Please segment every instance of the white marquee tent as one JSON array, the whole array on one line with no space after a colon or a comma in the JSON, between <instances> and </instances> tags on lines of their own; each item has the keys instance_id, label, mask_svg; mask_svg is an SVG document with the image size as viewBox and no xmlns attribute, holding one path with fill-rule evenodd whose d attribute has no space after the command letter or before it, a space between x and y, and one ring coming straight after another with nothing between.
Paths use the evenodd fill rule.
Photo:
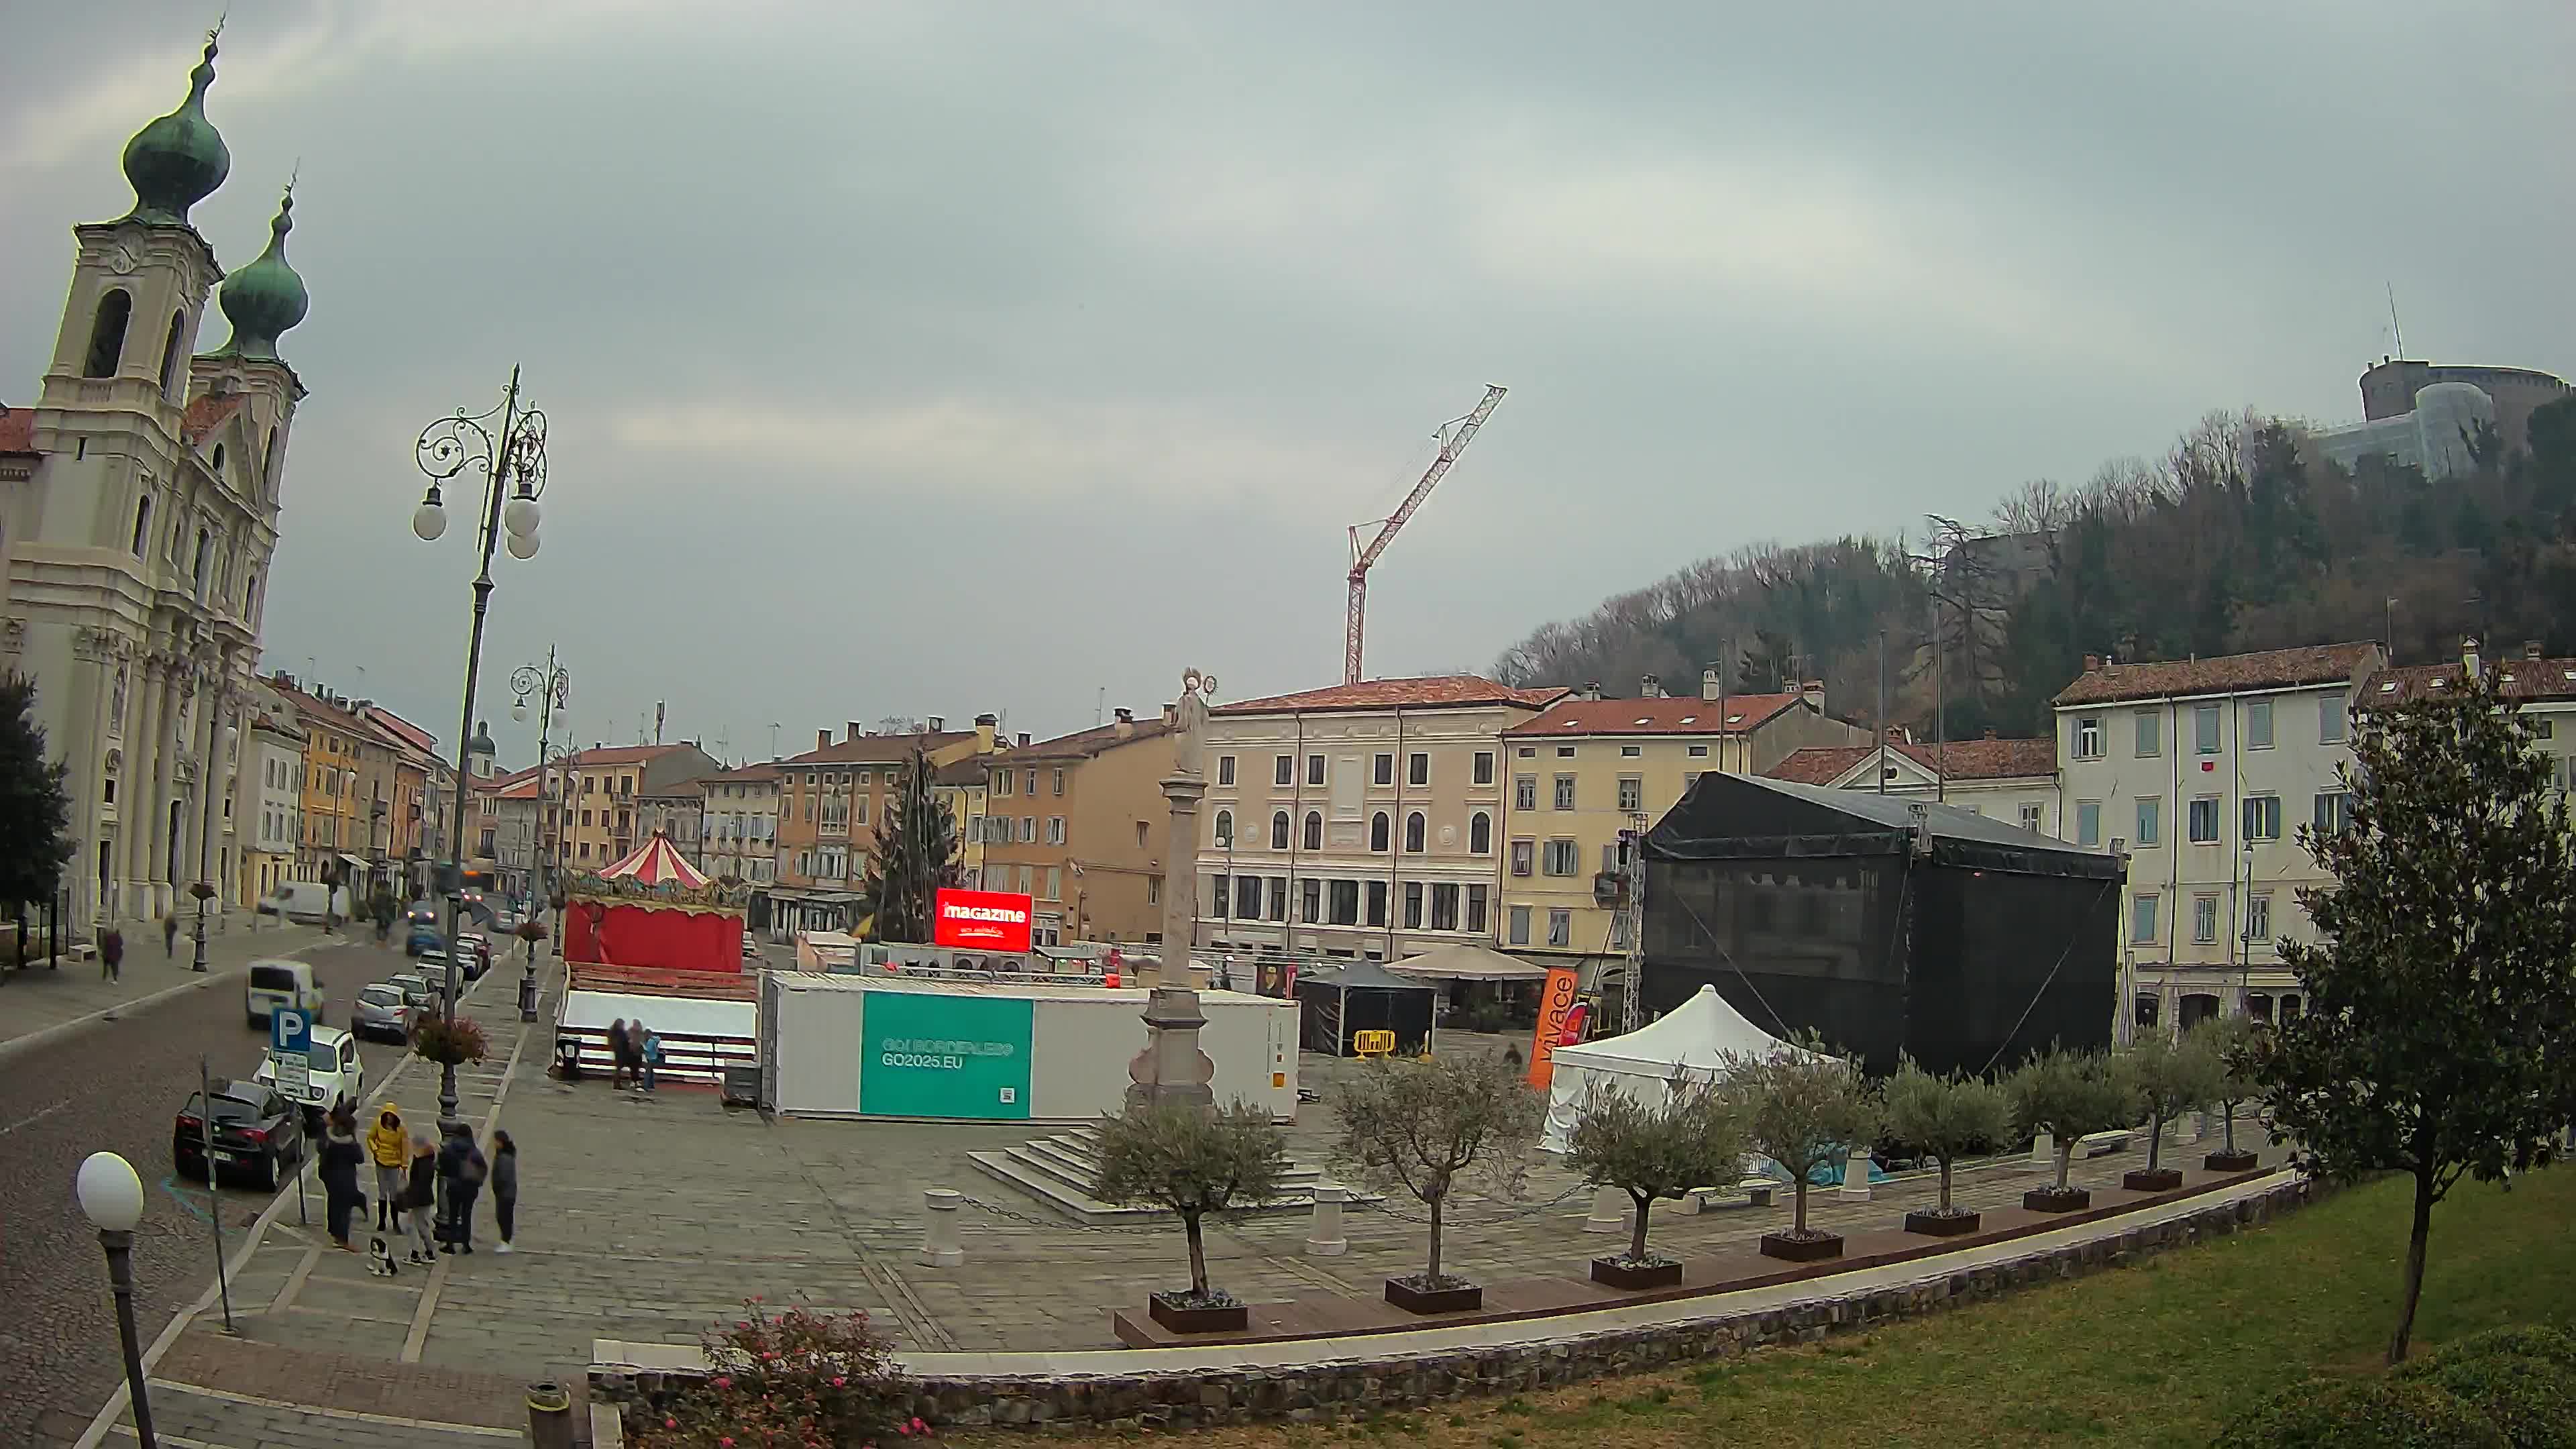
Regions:
<instances>
[{"instance_id":1,"label":"white marquee tent","mask_svg":"<svg viewBox=\"0 0 2576 1449\"><path fill-rule=\"evenodd\" d=\"M1583 1097L1597 1081L1647 1103L1662 1103L1677 1072L1703 1076L1715 1073L1725 1055L1765 1056L1776 1050L1811 1055L1770 1035L1742 1016L1709 984L1686 1002L1636 1032L1555 1049L1549 1108L1540 1148L1550 1152L1564 1152Z\"/></svg>"}]
</instances>

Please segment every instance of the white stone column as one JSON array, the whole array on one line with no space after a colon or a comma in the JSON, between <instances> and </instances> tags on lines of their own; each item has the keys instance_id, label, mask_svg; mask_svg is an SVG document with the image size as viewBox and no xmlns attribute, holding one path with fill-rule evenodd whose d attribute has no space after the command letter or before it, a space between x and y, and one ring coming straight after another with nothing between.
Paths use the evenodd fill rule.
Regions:
<instances>
[{"instance_id":1,"label":"white stone column","mask_svg":"<svg viewBox=\"0 0 2576 1449\"><path fill-rule=\"evenodd\" d=\"M925 1191L926 1218L924 1243L917 1256L920 1265L941 1268L958 1267L963 1260L958 1214L963 1204L963 1195L955 1190L932 1188Z\"/></svg>"},{"instance_id":2,"label":"white stone column","mask_svg":"<svg viewBox=\"0 0 2576 1449\"><path fill-rule=\"evenodd\" d=\"M1871 1150L1866 1146L1855 1146L1848 1153L1839 1195L1846 1199L1869 1199L1872 1195L1870 1176L1872 1161Z\"/></svg>"},{"instance_id":3,"label":"white stone column","mask_svg":"<svg viewBox=\"0 0 2576 1449\"><path fill-rule=\"evenodd\" d=\"M171 841L173 832L170 807L177 795L177 766L182 746L176 729L195 696L195 685L184 660L173 660L165 672L163 715L152 742L154 785L152 796L152 847L146 863L155 914L175 910ZM184 830L185 811L178 816Z\"/></svg>"},{"instance_id":4,"label":"white stone column","mask_svg":"<svg viewBox=\"0 0 2576 1449\"><path fill-rule=\"evenodd\" d=\"M1340 1184L1318 1183L1313 1192L1314 1211L1309 1233L1303 1246L1307 1256L1337 1256L1347 1253L1348 1246L1344 1225L1344 1215L1348 1189Z\"/></svg>"},{"instance_id":5,"label":"white stone column","mask_svg":"<svg viewBox=\"0 0 2576 1449\"><path fill-rule=\"evenodd\" d=\"M75 923L100 919L97 843L103 834L103 785L106 755L113 746L105 727L116 661L108 638L84 626L74 632L75 688L68 738L55 742L71 765L66 785L73 799L70 828L79 845L78 855L65 870L69 920Z\"/></svg>"},{"instance_id":6,"label":"white stone column","mask_svg":"<svg viewBox=\"0 0 2576 1449\"><path fill-rule=\"evenodd\" d=\"M1215 681L1192 668L1184 673L1174 729L1174 772L1160 783L1171 806L1164 906L1164 942L1148 981L1149 997L1143 1019L1149 1029L1146 1046L1131 1060L1126 1105L1177 1103L1205 1111L1213 1109L1213 1064L1198 1043L1199 1028L1205 1024L1188 969L1194 943L1195 871L1198 807L1208 787L1201 766L1201 729Z\"/></svg>"},{"instance_id":7,"label":"white stone column","mask_svg":"<svg viewBox=\"0 0 2576 1449\"><path fill-rule=\"evenodd\" d=\"M1623 1189L1606 1185L1598 1188L1583 1226L1583 1232L1605 1234L1622 1232L1626 1229L1628 1216L1633 1207L1633 1201Z\"/></svg>"},{"instance_id":8,"label":"white stone column","mask_svg":"<svg viewBox=\"0 0 2576 1449\"><path fill-rule=\"evenodd\" d=\"M133 919L151 918L150 865L155 819L162 808L155 802L156 742L161 730L166 697L163 667L158 655L144 654L136 658L130 683L133 718L124 737L119 811L125 858L120 893L124 912Z\"/></svg>"},{"instance_id":9,"label":"white stone column","mask_svg":"<svg viewBox=\"0 0 2576 1449\"><path fill-rule=\"evenodd\" d=\"M217 877L223 801L226 795L223 754L223 729L227 718L226 688L219 674L200 685L197 785L199 807L189 854L182 863L192 882L202 879L217 886L217 896L208 905L209 911L220 910L226 896Z\"/></svg>"}]
</instances>

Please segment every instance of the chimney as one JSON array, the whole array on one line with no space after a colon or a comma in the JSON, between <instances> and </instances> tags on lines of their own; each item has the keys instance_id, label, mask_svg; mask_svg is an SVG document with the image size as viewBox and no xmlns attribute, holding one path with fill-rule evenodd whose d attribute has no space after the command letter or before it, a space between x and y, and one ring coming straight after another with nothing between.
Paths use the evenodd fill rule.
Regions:
<instances>
[{"instance_id":1,"label":"chimney","mask_svg":"<svg viewBox=\"0 0 2576 1449\"><path fill-rule=\"evenodd\" d=\"M1712 702L1718 701L1721 696L1720 676L1718 670L1711 668L1703 671L1701 698L1705 701Z\"/></svg>"},{"instance_id":2,"label":"chimney","mask_svg":"<svg viewBox=\"0 0 2576 1449\"><path fill-rule=\"evenodd\" d=\"M1113 728L1115 737L1124 739L1132 735L1134 731L1133 710L1121 707L1115 710L1115 719Z\"/></svg>"},{"instance_id":3,"label":"chimney","mask_svg":"<svg viewBox=\"0 0 2576 1449\"><path fill-rule=\"evenodd\" d=\"M1177 707L1176 702L1166 704L1162 709L1162 721L1168 727L1177 726Z\"/></svg>"},{"instance_id":4,"label":"chimney","mask_svg":"<svg viewBox=\"0 0 2576 1449\"><path fill-rule=\"evenodd\" d=\"M929 733L945 733L945 718L941 716L929 716L926 721L926 728Z\"/></svg>"},{"instance_id":5,"label":"chimney","mask_svg":"<svg viewBox=\"0 0 2576 1449\"><path fill-rule=\"evenodd\" d=\"M862 737L865 732L859 722L849 720L845 725L847 740L854 741Z\"/></svg>"},{"instance_id":6,"label":"chimney","mask_svg":"<svg viewBox=\"0 0 2576 1449\"><path fill-rule=\"evenodd\" d=\"M2463 667L2465 676L2473 680L2480 675L2481 667L2479 652L2480 647L2478 639L2473 635L2463 637L2461 646Z\"/></svg>"},{"instance_id":7,"label":"chimney","mask_svg":"<svg viewBox=\"0 0 2576 1449\"><path fill-rule=\"evenodd\" d=\"M1659 676L1652 674L1645 674L1641 678L1640 698L1651 699L1663 697Z\"/></svg>"},{"instance_id":8,"label":"chimney","mask_svg":"<svg viewBox=\"0 0 2576 1449\"><path fill-rule=\"evenodd\" d=\"M2084 672L2089 673L2100 672L2102 665L2101 655L2087 653L2084 657Z\"/></svg>"},{"instance_id":9,"label":"chimney","mask_svg":"<svg viewBox=\"0 0 2576 1449\"><path fill-rule=\"evenodd\" d=\"M995 748L998 720L996 714L984 713L975 717L975 728L978 739L978 753L990 753Z\"/></svg>"},{"instance_id":10,"label":"chimney","mask_svg":"<svg viewBox=\"0 0 2576 1449\"><path fill-rule=\"evenodd\" d=\"M2523 646L2523 657L2528 660L2541 660L2544 656L2544 642L2536 639L2526 640Z\"/></svg>"},{"instance_id":11,"label":"chimney","mask_svg":"<svg viewBox=\"0 0 2576 1449\"><path fill-rule=\"evenodd\" d=\"M1602 698L1600 681L1592 681L1587 683L1582 693L1582 698L1588 701L1598 701Z\"/></svg>"},{"instance_id":12,"label":"chimney","mask_svg":"<svg viewBox=\"0 0 2576 1449\"><path fill-rule=\"evenodd\" d=\"M1800 685L1799 692L1801 697L1813 702L1821 713L1824 709L1826 693L1825 682L1821 680L1807 680Z\"/></svg>"},{"instance_id":13,"label":"chimney","mask_svg":"<svg viewBox=\"0 0 2576 1449\"><path fill-rule=\"evenodd\" d=\"M1024 748L1029 746L1032 738L1028 732L1018 732L1015 742L1018 747Z\"/></svg>"},{"instance_id":14,"label":"chimney","mask_svg":"<svg viewBox=\"0 0 2576 1449\"><path fill-rule=\"evenodd\" d=\"M832 742L831 736L828 728L818 729L817 744L817 750L828 749Z\"/></svg>"}]
</instances>

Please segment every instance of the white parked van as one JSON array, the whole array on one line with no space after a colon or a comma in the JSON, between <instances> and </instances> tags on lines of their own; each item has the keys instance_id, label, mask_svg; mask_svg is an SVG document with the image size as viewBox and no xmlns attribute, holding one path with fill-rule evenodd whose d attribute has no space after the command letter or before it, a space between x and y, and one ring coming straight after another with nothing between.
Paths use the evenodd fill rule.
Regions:
<instances>
[{"instance_id":1,"label":"white parked van","mask_svg":"<svg viewBox=\"0 0 2576 1449\"><path fill-rule=\"evenodd\" d=\"M259 912L302 922L321 922L326 912L342 920L348 919L348 895L345 889L336 890L319 882L282 882L273 895L263 898L258 905Z\"/></svg>"},{"instance_id":2,"label":"white parked van","mask_svg":"<svg viewBox=\"0 0 2576 1449\"><path fill-rule=\"evenodd\" d=\"M246 983L246 1019L251 1026L265 1028L274 1009L287 1008L305 1011L316 1024L323 1020L324 1000L320 984L307 962L285 959L268 959L251 962Z\"/></svg>"}]
</instances>

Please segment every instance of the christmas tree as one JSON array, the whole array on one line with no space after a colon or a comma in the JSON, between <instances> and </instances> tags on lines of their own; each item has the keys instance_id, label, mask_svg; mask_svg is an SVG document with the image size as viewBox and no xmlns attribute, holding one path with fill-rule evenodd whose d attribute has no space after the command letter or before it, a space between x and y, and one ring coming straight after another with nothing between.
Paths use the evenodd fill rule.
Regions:
<instances>
[{"instance_id":1,"label":"christmas tree","mask_svg":"<svg viewBox=\"0 0 2576 1449\"><path fill-rule=\"evenodd\" d=\"M937 890L958 884L960 844L955 820L934 791L934 767L923 750L915 749L883 822L864 879L865 910L874 916L872 937L880 942L920 944L930 942L934 899Z\"/></svg>"}]
</instances>

